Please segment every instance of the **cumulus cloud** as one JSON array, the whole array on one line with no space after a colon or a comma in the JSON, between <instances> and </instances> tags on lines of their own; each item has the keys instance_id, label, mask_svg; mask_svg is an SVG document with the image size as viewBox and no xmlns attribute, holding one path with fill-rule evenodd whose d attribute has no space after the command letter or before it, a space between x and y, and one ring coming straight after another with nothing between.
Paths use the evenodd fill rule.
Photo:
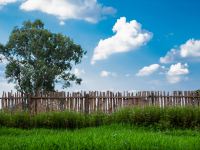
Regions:
<instances>
[{"instance_id":1,"label":"cumulus cloud","mask_svg":"<svg viewBox=\"0 0 200 150\"><path fill-rule=\"evenodd\" d=\"M121 18L117 20L117 21L113 27L113 29L112 29L115 34L113 36L103 40L101 39L98 44L96 48L95 47L94 52L91 62L93 65L96 61L106 59L111 55L115 53L120 53L127 52L133 50L135 50L144 45L152 38L152 33L149 32L145 30L143 30L141 24L134 20L127 22L125 17L121 17Z\"/></svg>"},{"instance_id":2,"label":"cumulus cloud","mask_svg":"<svg viewBox=\"0 0 200 150\"><path fill-rule=\"evenodd\" d=\"M188 41L180 46L176 49L173 49L168 52L165 56L160 58L160 62L163 63L171 63L176 62L180 60L184 60L184 59L188 60L192 61L190 60L200 59L200 40L189 39Z\"/></svg>"},{"instance_id":3,"label":"cumulus cloud","mask_svg":"<svg viewBox=\"0 0 200 150\"><path fill-rule=\"evenodd\" d=\"M185 58L188 57L200 57L200 40L197 40L192 39L188 40L185 44L181 45L180 49L180 53L181 57Z\"/></svg>"},{"instance_id":4,"label":"cumulus cloud","mask_svg":"<svg viewBox=\"0 0 200 150\"><path fill-rule=\"evenodd\" d=\"M178 59L180 59L180 51L177 51L176 49L172 49L168 52L167 52L166 56L162 57L160 57L160 63L166 64L169 63L176 61Z\"/></svg>"},{"instance_id":5,"label":"cumulus cloud","mask_svg":"<svg viewBox=\"0 0 200 150\"><path fill-rule=\"evenodd\" d=\"M101 70L100 76L102 77L106 77L110 76L114 77L118 75L116 73L103 70L102 72Z\"/></svg>"},{"instance_id":6,"label":"cumulus cloud","mask_svg":"<svg viewBox=\"0 0 200 150\"><path fill-rule=\"evenodd\" d=\"M103 18L108 15L113 15L116 11L114 8L105 6L104 6L96 1L98 0L27 0L21 4L20 8L25 11L40 11L44 13L58 17L60 21L61 26L62 25L64 24L64 20L73 19L84 20L91 23L95 23L102 19Z\"/></svg>"},{"instance_id":7,"label":"cumulus cloud","mask_svg":"<svg viewBox=\"0 0 200 150\"><path fill-rule=\"evenodd\" d=\"M186 64L176 63L178 64L171 65L170 68L167 73L167 79L169 83L174 84L179 82L183 79L184 75L185 75L189 74L188 65Z\"/></svg>"},{"instance_id":8,"label":"cumulus cloud","mask_svg":"<svg viewBox=\"0 0 200 150\"><path fill-rule=\"evenodd\" d=\"M9 4L14 3L20 0L0 0L0 9L4 6Z\"/></svg>"},{"instance_id":9,"label":"cumulus cloud","mask_svg":"<svg viewBox=\"0 0 200 150\"><path fill-rule=\"evenodd\" d=\"M0 5L6 5L10 3L14 3L18 1L19 0L0 0Z\"/></svg>"},{"instance_id":10,"label":"cumulus cloud","mask_svg":"<svg viewBox=\"0 0 200 150\"><path fill-rule=\"evenodd\" d=\"M84 69L80 69L76 68L74 70L74 74L79 77L84 74L85 74L85 73Z\"/></svg>"},{"instance_id":11,"label":"cumulus cloud","mask_svg":"<svg viewBox=\"0 0 200 150\"><path fill-rule=\"evenodd\" d=\"M153 65L143 67L143 68L139 70L139 72L135 75L138 76L148 76L152 74L157 71L160 67L160 65L158 64L151 64Z\"/></svg>"}]
</instances>

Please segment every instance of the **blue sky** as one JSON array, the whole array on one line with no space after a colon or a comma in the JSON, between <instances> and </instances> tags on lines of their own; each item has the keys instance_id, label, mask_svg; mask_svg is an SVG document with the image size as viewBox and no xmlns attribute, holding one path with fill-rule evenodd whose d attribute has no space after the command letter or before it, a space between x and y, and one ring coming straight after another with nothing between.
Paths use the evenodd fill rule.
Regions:
<instances>
[{"instance_id":1,"label":"blue sky","mask_svg":"<svg viewBox=\"0 0 200 150\"><path fill-rule=\"evenodd\" d=\"M0 43L4 44L8 41L9 35L14 26L20 26L24 20L29 20L40 19L45 23L45 27L53 32L62 33L70 37L87 51L87 55L83 59L82 63L74 68L74 72L84 80L81 86L73 85L69 90L113 90L118 91L131 90L192 90L200 88L200 72L199 68L200 60L200 10L200 1L196 0L128 0L124 1L114 0L24 0L0 0ZM4 78L4 65L0 63L0 84L6 91L13 87L13 84L8 84ZM58 84L57 89L61 89Z\"/></svg>"}]
</instances>

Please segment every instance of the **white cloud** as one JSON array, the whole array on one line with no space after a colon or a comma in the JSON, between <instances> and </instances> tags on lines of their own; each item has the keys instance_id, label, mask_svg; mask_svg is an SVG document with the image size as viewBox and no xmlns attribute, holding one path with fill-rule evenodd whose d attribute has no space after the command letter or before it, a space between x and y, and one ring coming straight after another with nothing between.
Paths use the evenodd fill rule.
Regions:
<instances>
[{"instance_id":1,"label":"white cloud","mask_svg":"<svg viewBox=\"0 0 200 150\"><path fill-rule=\"evenodd\" d=\"M110 74L110 72L104 71L103 70L100 74L101 77L108 77Z\"/></svg>"},{"instance_id":2,"label":"white cloud","mask_svg":"<svg viewBox=\"0 0 200 150\"><path fill-rule=\"evenodd\" d=\"M20 0L0 0L0 10L6 5L17 2L18 1Z\"/></svg>"},{"instance_id":3,"label":"white cloud","mask_svg":"<svg viewBox=\"0 0 200 150\"><path fill-rule=\"evenodd\" d=\"M61 26L65 25L65 22L64 21L60 21L59 23Z\"/></svg>"},{"instance_id":4,"label":"white cloud","mask_svg":"<svg viewBox=\"0 0 200 150\"><path fill-rule=\"evenodd\" d=\"M110 7L103 6L103 5L97 2L97 0L27 0L21 4L20 8L25 11L40 11L44 13L58 17L61 22L60 23L62 26L64 21L64 20L73 19L84 20L91 23L96 23L107 15L113 15L116 11L114 8Z\"/></svg>"},{"instance_id":5,"label":"white cloud","mask_svg":"<svg viewBox=\"0 0 200 150\"><path fill-rule=\"evenodd\" d=\"M126 18L124 17L119 18L113 27L113 29L112 29L115 34L113 36L103 40L101 39L98 44L96 48L95 47L94 52L91 62L93 65L96 61L106 59L111 55L115 53L120 53L127 52L133 50L135 50L144 45L152 38L152 33L149 32L145 30L143 30L141 24L139 23L135 20L129 21L131 22L126 22Z\"/></svg>"},{"instance_id":6,"label":"white cloud","mask_svg":"<svg viewBox=\"0 0 200 150\"><path fill-rule=\"evenodd\" d=\"M158 64L152 64L152 65L144 67L141 69L139 71L136 75L137 76L148 76L152 74L157 71L160 67L160 65Z\"/></svg>"},{"instance_id":7,"label":"white cloud","mask_svg":"<svg viewBox=\"0 0 200 150\"><path fill-rule=\"evenodd\" d=\"M10 3L14 3L18 1L19 0L0 0L0 7L2 4L2 6L6 5Z\"/></svg>"},{"instance_id":8,"label":"white cloud","mask_svg":"<svg viewBox=\"0 0 200 150\"><path fill-rule=\"evenodd\" d=\"M166 56L162 57L160 57L160 63L164 63L165 64L173 62L177 60L178 59L180 59L180 52L175 49L172 49L168 52L167 52Z\"/></svg>"},{"instance_id":9,"label":"white cloud","mask_svg":"<svg viewBox=\"0 0 200 150\"><path fill-rule=\"evenodd\" d=\"M180 49L180 53L181 57L185 58L188 57L200 57L200 40L197 40L192 39L188 40L185 44L181 45Z\"/></svg>"},{"instance_id":10,"label":"white cloud","mask_svg":"<svg viewBox=\"0 0 200 150\"><path fill-rule=\"evenodd\" d=\"M15 87L15 84L11 83L8 83L8 82L4 76L4 72L3 71L0 75L0 83L1 87L0 92L0 98L2 96L3 92L5 92L16 91L14 87Z\"/></svg>"},{"instance_id":11,"label":"white cloud","mask_svg":"<svg viewBox=\"0 0 200 150\"><path fill-rule=\"evenodd\" d=\"M189 74L188 65L186 64L176 63L178 64L171 65L170 68L167 73L167 79L169 83L174 84L179 82L183 79L184 75L185 75Z\"/></svg>"},{"instance_id":12,"label":"white cloud","mask_svg":"<svg viewBox=\"0 0 200 150\"><path fill-rule=\"evenodd\" d=\"M8 64L8 62L5 56L1 54L0 55L0 66L3 65L4 66Z\"/></svg>"},{"instance_id":13,"label":"white cloud","mask_svg":"<svg viewBox=\"0 0 200 150\"><path fill-rule=\"evenodd\" d=\"M176 63L178 64L171 65L169 71L168 70L168 75L174 76L175 75L181 75L188 74L189 73L188 69L188 65L186 64L182 65L181 63Z\"/></svg>"},{"instance_id":14,"label":"white cloud","mask_svg":"<svg viewBox=\"0 0 200 150\"><path fill-rule=\"evenodd\" d=\"M200 40L189 39L188 41L180 46L179 47L178 49L173 49L169 51L166 55L166 56L160 58L160 62L163 63L169 63L176 62L182 59L186 59L192 61L190 60L200 59Z\"/></svg>"},{"instance_id":15,"label":"white cloud","mask_svg":"<svg viewBox=\"0 0 200 150\"><path fill-rule=\"evenodd\" d=\"M109 72L104 70L102 72L101 70L100 76L103 77L107 77L112 76L113 77L117 76L117 74L113 72Z\"/></svg>"},{"instance_id":16,"label":"white cloud","mask_svg":"<svg viewBox=\"0 0 200 150\"><path fill-rule=\"evenodd\" d=\"M79 77L84 74L85 74L85 73L84 69L80 69L76 68L74 70L74 74Z\"/></svg>"}]
</instances>

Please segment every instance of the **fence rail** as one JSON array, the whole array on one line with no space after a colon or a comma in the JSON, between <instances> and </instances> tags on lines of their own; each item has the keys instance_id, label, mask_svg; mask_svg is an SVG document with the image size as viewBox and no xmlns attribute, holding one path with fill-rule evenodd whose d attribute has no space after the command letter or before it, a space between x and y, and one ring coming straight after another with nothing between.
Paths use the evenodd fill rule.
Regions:
<instances>
[{"instance_id":1,"label":"fence rail","mask_svg":"<svg viewBox=\"0 0 200 150\"><path fill-rule=\"evenodd\" d=\"M100 111L106 113L110 113L114 112L120 108L126 107L139 106L143 107L146 106L157 106L161 107L176 106L200 106L200 94L194 91L176 91L172 92L158 91L153 91L131 92L111 92L109 91L105 92L101 92L96 91L92 92L58 92L38 93L34 95L24 94L18 92L16 93L8 92L7 94L5 91L0 99L1 101L1 106L2 110L9 111L28 111L32 114L41 112L56 111L62 111L67 110L79 112L90 113Z\"/></svg>"}]
</instances>

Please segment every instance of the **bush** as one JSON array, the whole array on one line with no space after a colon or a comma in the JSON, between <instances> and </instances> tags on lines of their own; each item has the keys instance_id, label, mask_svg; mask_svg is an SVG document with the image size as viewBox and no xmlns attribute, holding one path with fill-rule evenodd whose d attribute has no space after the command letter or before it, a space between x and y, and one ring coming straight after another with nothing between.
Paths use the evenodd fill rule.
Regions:
<instances>
[{"instance_id":1,"label":"bush","mask_svg":"<svg viewBox=\"0 0 200 150\"><path fill-rule=\"evenodd\" d=\"M11 120L12 124L10 124L14 127L21 128L30 128L32 126L31 123L31 119L28 113L18 113L20 112L16 113L13 115L11 115Z\"/></svg>"},{"instance_id":2,"label":"bush","mask_svg":"<svg viewBox=\"0 0 200 150\"><path fill-rule=\"evenodd\" d=\"M92 127L97 126L108 124L109 120L109 118L108 114L107 114L100 112L96 112L98 113L93 113L89 115L86 115L85 121L87 122L87 125Z\"/></svg>"},{"instance_id":3,"label":"bush","mask_svg":"<svg viewBox=\"0 0 200 150\"><path fill-rule=\"evenodd\" d=\"M48 113L42 113L37 115L32 118L34 123L34 127L40 128L38 127L47 128L79 128L84 127L85 119L83 114L72 112L50 112Z\"/></svg>"},{"instance_id":4,"label":"bush","mask_svg":"<svg viewBox=\"0 0 200 150\"><path fill-rule=\"evenodd\" d=\"M113 122L120 123L126 123L124 124L128 123L131 123L131 119L130 118L132 114L132 112L130 112L134 109L129 108L126 108L122 109L112 114Z\"/></svg>"},{"instance_id":5,"label":"bush","mask_svg":"<svg viewBox=\"0 0 200 150\"><path fill-rule=\"evenodd\" d=\"M111 124L125 124L153 127L161 129L174 128L200 128L200 107L169 107L165 108L153 107L143 107L145 108L137 107L132 108L125 108L118 111L112 114L105 114L100 112L89 114L81 114L81 113L65 111L66 112L55 112L41 113L34 116L29 116L29 114L24 112L25 113L15 113L13 114L4 112L0 112L0 126L12 127L23 128L64 128L73 129L87 127L92 127Z\"/></svg>"},{"instance_id":6,"label":"bush","mask_svg":"<svg viewBox=\"0 0 200 150\"><path fill-rule=\"evenodd\" d=\"M11 119L10 115L6 113L0 112L0 126L9 126L10 122L10 117Z\"/></svg>"}]
</instances>

